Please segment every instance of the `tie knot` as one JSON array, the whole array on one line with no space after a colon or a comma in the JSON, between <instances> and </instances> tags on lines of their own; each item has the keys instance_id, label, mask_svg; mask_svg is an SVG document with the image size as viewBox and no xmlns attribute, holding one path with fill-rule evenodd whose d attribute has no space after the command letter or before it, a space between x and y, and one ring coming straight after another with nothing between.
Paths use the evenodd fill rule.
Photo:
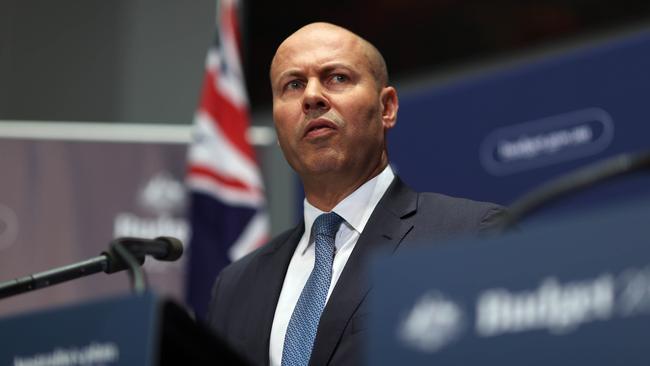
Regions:
<instances>
[{"instance_id":1,"label":"tie knot","mask_svg":"<svg viewBox=\"0 0 650 366\"><path fill-rule=\"evenodd\" d=\"M318 235L322 235L334 238L337 231L340 225L344 220L337 214L333 212L329 212L331 213L322 214L315 219L312 229L312 233L314 236Z\"/></svg>"}]
</instances>

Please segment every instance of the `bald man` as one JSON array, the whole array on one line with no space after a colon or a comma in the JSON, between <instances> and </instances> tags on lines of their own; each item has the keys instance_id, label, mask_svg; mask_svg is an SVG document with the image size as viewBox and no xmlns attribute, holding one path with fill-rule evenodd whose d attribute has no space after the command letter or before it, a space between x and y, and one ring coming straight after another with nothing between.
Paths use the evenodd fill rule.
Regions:
<instances>
[{"instance_id":1,"label":"bald man","mask_svg":"<svg viewBox=\"0 0 650 366\"><path fill-rule=\"evenodd\" d=\"M395 126L397 120L398 100L396 89L389 85L385 61L377 49L359 36L343 28L327 23L314 23L303 27L286 39L278 48L271 64L270 75L273 98L273 116L280 146L287 161L300 177L305 189L304 218L298 225L273 239L270 243L223 270L215 283L208 318L212 327L254 365L362 365L362 345L365 338L366 300L371 285L362 281L364 261L374 249L387 248L393 251L423 243L432 244L462 233L476 233L493 225L502 210L501 206L431 193L417 193L408 188L393 172L389 164L386 142L387 131ZM325 235L322 227L329 228Z\"/></svg>"}]
</instances>

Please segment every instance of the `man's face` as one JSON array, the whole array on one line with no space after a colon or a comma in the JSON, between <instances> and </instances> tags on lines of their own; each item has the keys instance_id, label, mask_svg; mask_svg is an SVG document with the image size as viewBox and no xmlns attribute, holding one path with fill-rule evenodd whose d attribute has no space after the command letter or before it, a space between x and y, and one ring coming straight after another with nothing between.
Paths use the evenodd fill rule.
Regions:
<instances>
[{"instance_id":1,"label":"man's face","mask_svg":"<svg viewBox=\"0 0 650 366\"><path fill-rule=\"evenodd\" d=\"M380 87L373 76L365 47L361 40L349 33L335 29L303 29L287 39L278 49L271 68L271 81L273 92L273 115L280 145L288 162L300 176L316 178L320 175L333 172L341 172L345 174L365 174L374 170L387 159L385 155L385 129L392 127L394 120L383 118L386 89L394 93L394 89Z\"/></svg>"}]
</instances>

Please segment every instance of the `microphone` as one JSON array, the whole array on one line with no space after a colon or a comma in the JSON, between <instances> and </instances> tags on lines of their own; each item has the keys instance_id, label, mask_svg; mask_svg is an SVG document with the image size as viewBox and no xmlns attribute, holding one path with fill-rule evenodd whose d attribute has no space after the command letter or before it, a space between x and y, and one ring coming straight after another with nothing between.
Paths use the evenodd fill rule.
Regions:
<instances>
[{"instance_id":1,"label":"microphone","mask_svg":"<svg viewBox=\"0 0 650 366\"><path fill-rule=\"evenodd\" d=\"M523 218L540 209L547 204L569 194L609 180L641 171L650 171L650 150L638 153L627 153L614 156L563 175L535 189L513 203L508 210L498 229L503 232L512 228Z\"/></svg>"},{"instance_id":2,"label":"microphone","mask_svg":"<svg viewBox=\"0 0 650 366\"><path fill-rule=\"evenodd\" d=\"M145 274L140 266L144 263L145 255L150 255L159 260L166 261L173 261L177 259L182 255L183 251L182 243L178 239L171 237L160 237L153 239L149 239L130 237L121 237L113 240L109 246L109 250L103 253L107 258L106 273L112 273L128 268L132 286L134 292L140 294L145 292L147 287L147 282Z\"/></svg>"},{"instance_id":3,"label":"microphone","mask_svg":"<svg viewBox=\"0 0 650 366\"><path fill-rule=\"evenodd\" d=\"M181 257L183 250L182 243L177 238L163 236L153 239L149 239L130 237L124 237L113 240L111 245L118 242L135 254L139 253L153 256L155 259L163 261L174 261Z\"/></svg>"},{"instance_id":4,"label":"microphone","mask_svg":"<svg viewBox=\"0 0 650 366\"><path fill-rule=\"evenodd\" d=\"M144 263L146 254L163 261L174 261L180 258L183 252L183 246L181 240L171 237L160 237L153 239L147 239L130 237L116 238L110 243L109 248L98 256L76 263L60 267L8 281L0 282L0 299L22 293L64 282L96 273L101 271L110 274L129 268L134 281L134 287L138 293L145 289L144 278L140 266ZM135 282L142 283L136 286Z\"/></svg>"},{"instance_id":5,"label":"microphone","mask_svg":"<svg viewBox=\"0 0 650 366\"><path fill-rule=\"evenodd\" d=\"M126 269L129 267L120 254L115 251L116 245L121 245L130 252L141 266L144 262L145 255L149 255L158 260L165 261L174 261L180 258L183 253L183 247L182 243L179 239L172 237L164 236L153 239L149 239L132 237L123 237L114 239L109 245L109 249L101 253L107 257L107 266L106 273L112 273Z\"/></svg>"},{"instance_id":6,"label":"microphone","mask_svg":"<svg viewBox=\"0 0 650 366\"><path fill-rule=\"evenodd\" d=\"M152 245L158 245L162 244L162 250L160 254L151 252L151 254L155 259L163 261L175 261L181 257L183 253L183 247L182 242L178 239L173 237L163 236L154 239Z\"/></svg>"}]
</instances>

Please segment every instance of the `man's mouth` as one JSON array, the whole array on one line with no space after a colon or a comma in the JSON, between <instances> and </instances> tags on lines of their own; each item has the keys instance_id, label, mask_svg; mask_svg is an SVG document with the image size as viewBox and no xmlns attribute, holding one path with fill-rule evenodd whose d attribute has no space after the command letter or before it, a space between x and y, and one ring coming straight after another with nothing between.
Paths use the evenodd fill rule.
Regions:
<instances>
[{"instance_id":1,"label":"man's mouth","mask_svg":"<svg viewBox=\"0 0 650 366\"><path fill-rule=\"evenodd\" d=\"M338 129L338 126L330 120L319 118L309 122L306 127L304 136L310 138L314 138L323 136L329 134L329 133Z\"/></svg>"}]
</instances>

